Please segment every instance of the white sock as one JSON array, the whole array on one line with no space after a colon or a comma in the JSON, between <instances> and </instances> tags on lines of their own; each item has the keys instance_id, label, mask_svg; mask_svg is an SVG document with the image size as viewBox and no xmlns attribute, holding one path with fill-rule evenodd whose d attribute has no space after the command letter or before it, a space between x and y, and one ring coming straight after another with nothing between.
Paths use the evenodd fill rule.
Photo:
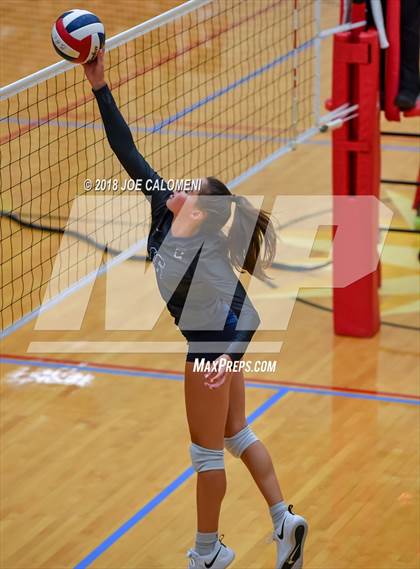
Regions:
<instances>
[{"instance_id":1,"label":"white sock","mask_svg":"<svg viewBox=\"0 0 420 569\"><path fill-rule=\"evenodd\" d=\"M218 540L218 536L217 532L205 533L197 532L196 537L195 548L194 548L197 553L202 556L206 556L212 552Z\"/></svg>"},{"instance_id":2,"label":"white sock","mask_svg":"<svg viewBox=\"0 0 420 569\"><path fill-rule=\"evenodd\" d=\"M273 525L275 529L279 527L283 520L284 516L288 509L286 503L283 501L277 503L270 507L270 513L272 518L273 524Z\"/></svg>"}]
</instances>

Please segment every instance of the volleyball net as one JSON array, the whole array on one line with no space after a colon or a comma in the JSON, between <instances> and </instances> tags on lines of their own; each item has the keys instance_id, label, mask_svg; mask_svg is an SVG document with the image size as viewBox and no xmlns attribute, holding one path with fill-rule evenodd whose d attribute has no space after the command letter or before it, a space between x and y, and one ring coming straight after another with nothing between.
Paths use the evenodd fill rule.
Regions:
<instances>
[{"instance_id":1,"label":"volleyball net","mask_svg":"<svg viewBox=\"0 0 420 569\"><path fill-rule=\"evenodd\" d=\"M165 178L193 178L213 175L234 186L251 173L315 133L319 103L316 68L319 3L308 0L293 2L246 0L193 0L113 38L106 43L106 75L118 105L129 125L137 145L154 169ZM81 67L63 61L1 89L1 237L2 289L1 324L4 336L36 316L47 295L50 301L70 292L85 280L98 274L98 254L104 271L108 264L140 254L149 226L149 204L138 191L135 200L115 200L127 176L108 145L94 97ZM88 197L86 179L96 186L94 212ZM102 182L101 188L96 181L118 179L117 192ZM112 236L106 226L112 212Z\"/></svg>"}]
</instances>

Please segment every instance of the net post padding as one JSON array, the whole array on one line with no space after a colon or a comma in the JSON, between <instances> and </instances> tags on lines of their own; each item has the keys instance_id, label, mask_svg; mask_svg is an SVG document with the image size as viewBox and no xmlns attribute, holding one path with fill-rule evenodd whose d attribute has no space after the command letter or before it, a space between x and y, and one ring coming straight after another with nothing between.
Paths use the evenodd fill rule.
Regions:
<instances>
[{"instance_id":1,"label":"net post padding","mask_svg":"<svg viewBox=\"0 0 420 569\"><path fill-rule=\"evenodd\" d=\"M413 209L418 210L416 209L420 208L420 168L419 168L417 180L416 194L415 195L413 203Z\"/></svg>"},{"instance_id":2,"label":"net post padding","mask_svg":"<svg viewBox=\"0 0 420 569\"><path fill-rule=\"evenodd\" d=\"M345 103L359 106L359 114L357 119L345 122L343 126L333 132L333 196L379 196L380 179L379 76L380 63L378 34L376 30L369 30L355 35L351 31L334 35L333 78L332 108L336 108ZM378 217L377 204L373 203L360 207L360 200L346 201L345 208L335 199L333 227L348 227L354 233L343 240L333 239L333 280L334 328L336 334L360 337L371 337L379 330L380 322L378 289L379 281L379 268L377 248L378 230ZM343 275L360 272L360 266L377 268L355 282L343 287ZM350 267L352 263L358 267Z\"/></svg>"},{"instance_id":3,"label":"net post padding","mask_svg":"<svg viewBox=\"0 0 420 569\"><path fill-rule=\"evenodd\" d=\"M384 108L385 116L388 121L400 121L400 111L394 102L398 93L400 77L400 29L401 9L399 1L387 2L386 17L386 31L389 43L390 44L386 51L385 58L385 71L384 92Z\"/></svg>"}]
</instances>

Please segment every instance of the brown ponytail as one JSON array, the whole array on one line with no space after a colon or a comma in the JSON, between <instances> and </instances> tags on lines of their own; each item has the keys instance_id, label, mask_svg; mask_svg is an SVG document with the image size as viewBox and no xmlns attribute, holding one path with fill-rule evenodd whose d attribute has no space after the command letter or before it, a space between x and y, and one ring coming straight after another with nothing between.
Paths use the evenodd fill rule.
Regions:
<instances>
[{"instance_id":1,"label":"brown ponytail","mask_svg":"<svg viewBox=\"0 0 420 569\"><path fill-rule=\"evenodd\" d=\"M228 253L231 264L241 272L245 271L263 280L269 278L264 271L272 264L275 257L276 247L276 234L272 223L267 212L255 209L248 199L243 196L233 195L225 185L216 178L208 177L200 190L200 195L211 196L226 196L224 200L220 199L205 203L202 199L202 207L208 214L207 226L215 230L221 229L230 218L232 202L236 206L231 227L228 233ZM251 241L250 232L253 227ZM259 257L263 248L262 257Z\"/></svg>"},{"instance_id":2,"label":"brown ponytail","mask_svg":"<svg viewBox=\"0 0 420 569\"><path fill-rule=\"evenodd\" d=\"M243 269L249 273L259 278L264 280L268 278L265 271L272 263L275 257L276 249L276 234L272 223L267 212L262 210L258 211L244 196L233 196L236 206L232 225L228 234L228 242L230 259L233 266L239 270ZM248 249L246 251L246 244L249 240L249 228L251 224L255 224ZM262 248L263 250L261 258L260 257Z\"/></svg>"}]
</instances>

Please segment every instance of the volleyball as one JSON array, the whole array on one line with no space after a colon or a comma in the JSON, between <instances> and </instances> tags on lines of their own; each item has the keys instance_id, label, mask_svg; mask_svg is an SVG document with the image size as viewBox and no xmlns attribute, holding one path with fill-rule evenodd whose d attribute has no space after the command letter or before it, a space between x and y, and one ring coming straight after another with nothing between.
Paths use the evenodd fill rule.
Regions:
<instances>
[{"instance_id":1,"label":"volleyball","mask_svg":"<svg viewBox=\"0 0 420 569\"><path fill-rule=\"evenodd\" d=\"M86 63L94 60L98 52L105 45L105 32L103 24L96 15L86 10L75 9L63 13L56 21L52 29L52 42L56 51L62 58L75 63Z\"/></svg>"}]
</instances>

